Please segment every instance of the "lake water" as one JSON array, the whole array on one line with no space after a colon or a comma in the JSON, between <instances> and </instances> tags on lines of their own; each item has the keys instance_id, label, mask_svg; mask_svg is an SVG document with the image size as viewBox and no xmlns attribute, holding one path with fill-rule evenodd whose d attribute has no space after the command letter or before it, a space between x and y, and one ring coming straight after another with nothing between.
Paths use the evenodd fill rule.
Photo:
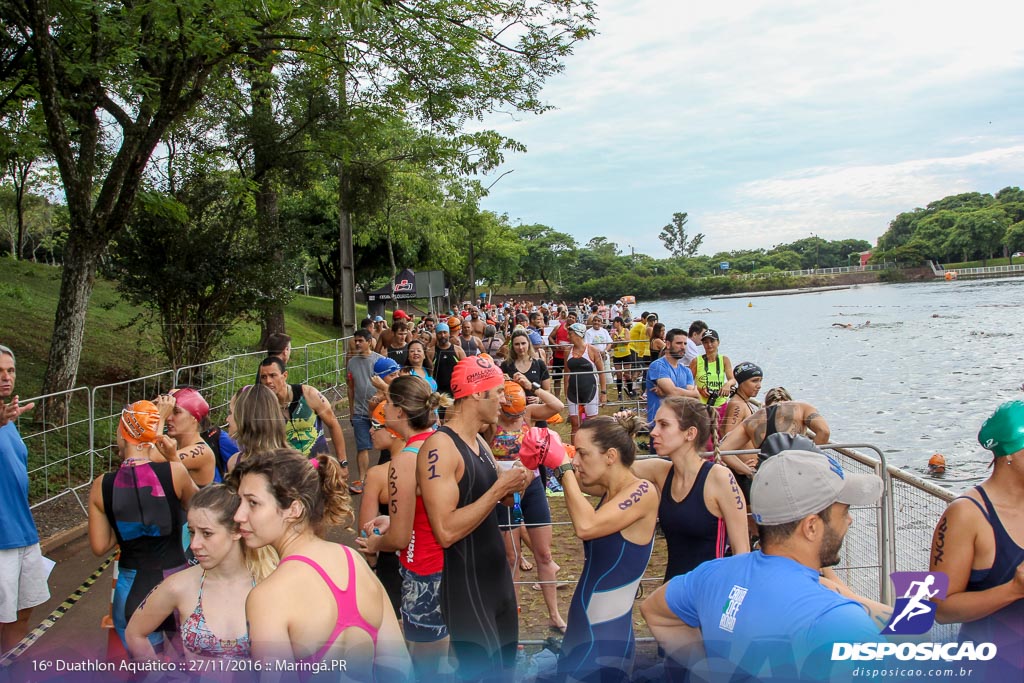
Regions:
<instances>
[{"instance_id":1,"label":"lake water","mask_svg":"<svg viewBox=\"0 0 1024 683\"><path fill-rule=\"evenodd\" d=\"M1002 401L1024 397L1021 386L1024 381L1024 278L860 286L851 289L782 296L712 300L707 297L639 303L635 310L655 310L668 327L687 328L693 319L703 319L722 336L720 351L734 362L751 361L761 366L765 374L760 400L769 387L783 385L797 399L814 404L829 422L834 443L870 443L880 448L892 464L928 478L927 461L934 452L944 454L948 472L934 481L957 491L986 478L991 455L977 444L976 436L981 424ZM871 325L850 331L831 326L835 323L866 323Z\"/></svg>"}]
</instances>

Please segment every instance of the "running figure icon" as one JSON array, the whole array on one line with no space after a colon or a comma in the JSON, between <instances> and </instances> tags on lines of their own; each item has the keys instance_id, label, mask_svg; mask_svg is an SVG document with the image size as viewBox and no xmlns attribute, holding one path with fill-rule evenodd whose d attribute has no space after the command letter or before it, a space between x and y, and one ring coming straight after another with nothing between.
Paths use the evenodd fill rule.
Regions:
<instances>
[{"instance_id":1,"label":"running figure icon","mask_svg":"<svg viewBox=\"0 0 1024 683\"><path fill-rule=\"evenodd\" d=\"M931 613L934 611L936 605L924 602L935 597L940 593L940 589L930 590L935 581L934 575L929 573L922 581L912 581L902 598L907 599L902 611L892 619L885 631L892 633L897 633L896 628L897 623L904 619L909 621L915 617Z\"/></svg>"}]
</instances>

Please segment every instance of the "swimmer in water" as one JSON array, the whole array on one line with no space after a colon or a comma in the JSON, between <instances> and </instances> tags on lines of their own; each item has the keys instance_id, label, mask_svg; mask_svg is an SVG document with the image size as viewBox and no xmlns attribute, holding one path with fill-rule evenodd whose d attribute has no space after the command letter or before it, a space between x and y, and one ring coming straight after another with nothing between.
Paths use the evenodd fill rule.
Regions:
<instances>
[{"instance_id":1,"label":"swimmer in water","mask_svg":"<svg viewBox=\"0 0 1024 683\"><path fill-rule=\"evenodd\" d=\"M866 321L866 322L860 325L855 325L851 323L832 323L832 326L844 329L852 330L867 327L870 325L870 321Z\"/></svg>"}]
</instances>

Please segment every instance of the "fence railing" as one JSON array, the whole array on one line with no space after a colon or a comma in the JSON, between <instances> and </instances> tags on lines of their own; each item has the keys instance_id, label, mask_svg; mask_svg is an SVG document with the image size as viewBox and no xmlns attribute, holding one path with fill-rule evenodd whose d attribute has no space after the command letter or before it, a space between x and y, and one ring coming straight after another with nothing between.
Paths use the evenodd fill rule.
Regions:
<instances>
[{"instance_id":1,"label":"fence railing","mask_svg":"<svg viewBox=\"0 0 1024 683\"><path fill-rule=\"evenodd\" d=\"M242 387L256 382L259 363L266 355L264 351L232 355L218 360L93 387L80 387L64 392L23 400L23 404L33 402L42 407L24 414L18 421L18 429L29 450L30 506L35 509L69 495L74 495L83 515L88 513L82 492L98 474L108 470L117 459L117 428L123 406L138 400L151 399L176 386L190 386L199 390L210 405L210 419L215 424L223 425L231 396ZM344 350L348 338L311 343L294 349L288 366L289 381L313 384L334 402L344 396ZM64 425L47 420L46 407L56 399L66 399L68 419Z\"/></svg>"}]
</instances>

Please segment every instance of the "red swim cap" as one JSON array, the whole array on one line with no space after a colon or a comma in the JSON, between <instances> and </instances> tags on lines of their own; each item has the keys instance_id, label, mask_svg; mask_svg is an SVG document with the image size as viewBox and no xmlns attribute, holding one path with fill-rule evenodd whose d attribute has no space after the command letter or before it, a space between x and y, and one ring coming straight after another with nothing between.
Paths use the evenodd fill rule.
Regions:
<instances>
[{"instance_id":1,"label":"red swim cap","mask_svg":"<svg viewBox=\"0 0 1024 683\"><path fill-rule=\"evenodd\" d=\"M176 405L180 407L191 415L200 423L209 413L209 405L199 392L194 389L188 388L183 388L171 392L175 399Z\"/></svg>"},{"instance_id":2,"label":"red swim cap","mask_svg":"<svg viewBox=\"0 0 1024 683\"><path fill-rule=\"evenodd\" d=\"M159 413L155 404L147 400L140 400L123 409L118 427L118 434L130 444L137 445L144 443L153 443L157 437L156 428L159 421Z\"/></svg>"},{"instance_id":3,"label":"red swim cap","mask_svg":"<svg viewBox=\"0 0 1024 683\"><path fill-rule=\"evenodd\" d=\"M561 465L566 455L566 447L562 442L557 432L546 428L533 427L529 430L523 439L519 452L519 458L523 465L529 469L535 469L540 464L544 464L546 468L554 469Z\"/></svg>"},{"instance_id":4,"label":"red swim cap","mask_svg":"<svg viewBox=\"0 0 1024 683\"><path fill-rule=\"evenodd\" d=\"M479 393L502 386L504 382L504 376L499 367L495 365L491 359L483 355L463 358L455 366L452 373L451 382L452 394L455 399L460 399L473 394Z\"/></svg>"}]
</instances>

